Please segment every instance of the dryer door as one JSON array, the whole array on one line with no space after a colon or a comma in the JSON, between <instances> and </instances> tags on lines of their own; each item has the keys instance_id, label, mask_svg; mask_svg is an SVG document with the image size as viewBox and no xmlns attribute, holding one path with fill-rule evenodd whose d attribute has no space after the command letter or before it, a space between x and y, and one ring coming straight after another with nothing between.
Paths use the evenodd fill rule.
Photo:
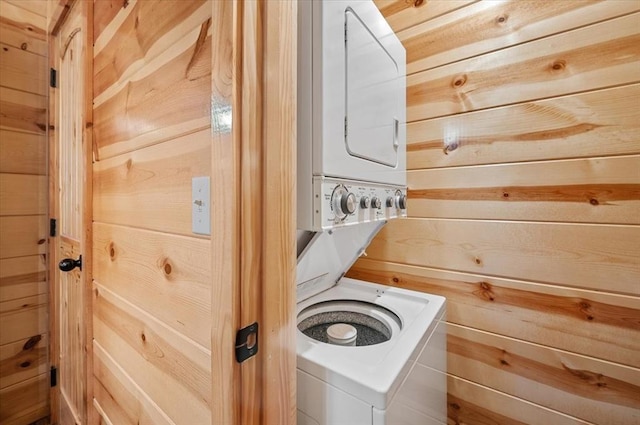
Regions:
<instances>
[{"instance_id":1,"label":"dryer door","mask_svg":"<svg viewBox=\"0 0 640 425\"><path fill-rule=\"evenodd\" d=\"M345 13L345 48L346 96L345 143L348 153L352 156L392 167L398 164L398 153L401 97L400 74L398 64L352 8L346 8Z\"/></svg>"}]
</instances>

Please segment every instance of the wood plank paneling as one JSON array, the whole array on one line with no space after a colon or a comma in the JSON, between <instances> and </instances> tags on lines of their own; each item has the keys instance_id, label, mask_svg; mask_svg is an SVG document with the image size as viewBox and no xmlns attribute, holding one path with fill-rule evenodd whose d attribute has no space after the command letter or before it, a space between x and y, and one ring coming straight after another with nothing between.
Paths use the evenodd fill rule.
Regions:
<instances>
[{"instance_id":1,"label":"wood plank paneling","mask_svg":"<svg viewBox=\"0 0 640 425\"><path fill-rule=\"evenodd\" d=\"M398 36L407 50L407 70L409 74L466 58L493 51L497 45L505 47L578 28L584 25L638 11L640 7L636 1L593 1L575 0L553 1L509 0L511 1L481 1L399 33Z\"/></svg>"},{"instance_id":2,"label":"wood plank paneling","mask_svg":"<svg viewBox=\"0 0 640 425\"><path fill-rule=\"evenodd\" d=\"M47 57L48 49L46 37L34 37L33 33L31 32L20 31L19 29L5 25L0 25L0 43L28 52Z\"/></svg>"},{"instance_id":3,"label":"wood plank paneling","mask_svg":"<svg viewBox=\"0 0 640 425\"><path fill-rule=\"evenodd\" d=\"M46 260L44 255L35 255L31 256L3 259L0 259L0 302L20 298L47 293L46 270Z\"/></svg>"},{"instance_id":4,"label":"wood plank paneling","mask_svg":"<svg viewBox=\"0 0 640 425\"><path fill-rule=\"evenodd\" d=\"M158 407L131 379L104 350L101 346L94 341L94 374L96 381L94 396L94 402L100 406L101 416L109 420L111 424L132 425L175 425Z\"/></svg>"},{"instance_id":5,"label":"wood plank paneling","mask_svg":"<svg viewBox=\"0 0 640 425\"><path fill-rule=\"evenodd\" d=\"M19 215L35 215L46 214L47 210L47 176L40 176L13 174L5 174L3 173L0 178L0 216Z\"/></svg>"},{"instance_id":6,"label":"wood plank paneling","mask_svg":"<svg viewBox=\"0 0 640 425\"><path fill-rule=\"evenodd\" d=\"M612 292L640 295L640 288L637 283L640 279L640 246L637 242L640 238L640 227L522 222L467 221L410 219L391 221L373 241L367 250L369 258L429 267L443 267L447 269L578 287L596 289L606 288Z\"/></svg>"},{"instance_id":7,"label":"wood plank paneling","mask_svg":"<svg viewBox=\"0 0 640 425\"><path fill-rule=\"evenodd\" d=\"M210 352L184 338L132 305L121 299L102 286L95 284L94 289L94 339L137 384L176 424L185 424L208 423L211 415Z\"/></svg>"},{"instance_id":8,"label":"wood plank paneling","mask_svg":"<svg viewBox=\"0 0 640 425\"><path fill-rule=\"evenodd\" d=\"M377 2L408 50L407 113L409 208L411 219L391 222L347 275L366 280L442 295L448 299L449 343L448 420L450 424L535 424L638 423L637 403L640 341L640 260L638 225L640 116L638 112L640 51L638 2L583 1L479 1L457 7L429 19L401 24L411 10L440 7L437 0L416 7L383 1Z\"/></svg>"},{"instance_id":9,"label":"wood plank paneling","mask_svg":"<svg viewBox=\"0 0 640 425\"><path fill-rule=\"evenodd\" d=\"M443 296L447 298L447 318L448 322L582 354L609 361L640 368L640 358L636 355L640 350L640 298L594 291L583 290L508 279L365 259L360 259L348 273L349 277Z\"/></svg>"},{"instance_id":10,"label":"wood plank paneling","mask_svg":"<svg viewBox=\"0 0 640 425\"><path fill-rule=\"evenodd\" d=\"M47 91L48 80L47 63L47 58L30 52L25 49L17 48L6 44L0 43L0 85L27 92L44 96Z\"/></svg>"},{"instance_id":11,"label":"wood plank paneling","mask_svg":"<svg viewBox=\"0 0 640 425\"><path fill-rule=\"evenodd\" d=\"M4 217L0 216L0 232L3 236L0 239L0 259L43 254L44 254L46 249L47 225L45 216L32 215L34 216L12 216Z\"/></svg>"},{"instance_id":12,"label":"wood plank paneling","mask_svg":"<svg viewBox=\"0 0 640 425\"><path fill-rule=\"evenodd\" d=\"M210 423L213 409L211 371L211 243L206 236L192 234L191 186L194 177L211 175L211 132L212 2L206 0L162 1L131 0L127 2L104 1L96 3L94 10L93 105L94 162L93 167L93 250L95 363L93 370L96 380L93 405L101 423L144 424Z\"/></svg>"},{"instance_id":13,"label":"wood plank paneling","mask_svg":"<svg viewBox=\"0 0 640 425\"><path fill-rule=\"evenodd\" d=\"M449 393L448 400L448 424L453 425L542 425L586 425L591 423L569 416L565 415L529 402L472 382L449 375L447 384Z\"/></svg>"},{"instance_id":14,"label":"wood plank paneling","mask_svg":"<svg viewBox=\"0 0 640 425\"><path fill-rule=\"evenodd\" d=\"M47 17L47 0L4 0L5 2L26 10L32 13L43 17Z\"/></svg>"},{"instance_id":15,"label":"wood plank paneling","mask_svg":"<svg viewBox=\"0 0 640 425\"><path fill-rule=\"evenodd\" d=\"M211 297L209 279L211 273L209 259L210 242L206 240L172 235L98 223L94 223L94 279L102 285L152 315L157 319L205 347L210 348L211 340L210 324L202 319L209 314Z\"/></svg>"},{"instance_id":16,"label":"wood plank paneling","mask_svg":"<svg viewBox=\"0 0 640 425\"><path fill-rule=\"evenodd\" d=\"M47 127L46 112L47 103L46 98L42 96L2 87L0 87L0 128L31 132L38 134L44 134Z\"/></svg>"},{"instance_id":17,"label":"wood plank paneling","mask_svg":"<svg viewBox=\"0 0 640 425\"><path fill-rule=\"evenodd\" d=\"M46 142L45 137L47 108L47 45L45 0L0 0L0 419L0 423L19 425L34 423L49 414L48 359L48 294L46 266L46 234L47 190Z\"/></svg>"},{"instance_id":18,"label":"wood plank paneling","mask_svg":"<svg viewBox=\"0 0 640 425\"><path fill-rule=\"evenodd\" d=\"M196 38L200 31L200 27L211 15L210 7L205 0L147 0L136 2L126 14L126 18L121 22L112 19L111 24L120 24L115 28L110 28L113 32L104 34L97 42L94 63L94 96L98 97L103 91L126 75L132 75L138 70L144 68L149 72L150 64L154 58L170 48L182 51L193 44L193 38L181 40L187 35L197 29ZM152 13L154 19L144 19ZM100 6L106 9L109 5ZM122 49L123 44L127 47Z\"/></svg>"},{"instance_id":19,"label":"wood plank paneling","mask_svg":"<svg viewBox=\"0 0 640 425\"><path fill-rule=\"evenodd\" d=\"M170 141L97 162L94 166L94 196L93 207L95 221L127 225L173 233L192 235L191 214L191 186L193 177L210 175L210 130L204 130L196 133L177 138Z\"/></svg>"},{"instance_id":20,"label":"wood plank paneling","mask_svg":"<svg viewBox=\"0 0 640 425\"><path fill-rule=\"evenodd\" d=\"M412 75L407 77L407 120L412 121L508 104L612 86L638 82L638 66L640 59L640 37L637 33L637 24L640 15L634 14L512 47Z\"/></svg>"},{"instance_id":21,"label":"wood plank paneling","mask_svg":"<svg viewBox=\"0 0 640 425\"><path fill-rule=\"evenodd\" d=\"M210 20L203 23L197 33L191 33L192 37L179 45L181 53L166 63L155 64L154 68L144 70L144 74L135 80L129 80L119 91L97 105L94 111L94 131L99 158L104 158L207 128L210 124L210 100L208 94L211 90L211 39L207 34L210 28Z\"/></svg>"},{"instance_id":22,"label":"wood plank paneling","mask_svg":"<svg viewBox=\"0 0 640 425\"><path fill-rule=\"evenodd\" d=\"M638 134L640 130L640 110L637 106L637 100L640 96L640 84L626 86L520 104L428 120L412 122L407 125L408 169L415 169L478 164L583 157L638 153Z\"/></svg>"},{"instance_id":23,"label":"wood plank paneling","mask_svg":"<svg viewBox=\"0 0 640 425\"><path fill-rule=\"evenodd\" d=\"M445 14L475 2L478 0L416 0L412 1L402 0L374 0L376 5L379 9L387 18L387 20L392 29L397 33L405 29Z\"/></svg>"},{"instance_id":24,"label":"wood plank paneling","mask_svg":"<svg viewBox=\"0 0 640 425\"><path fill-rule=\"evenodd\" d=\"M37 376L41 374L45 374L49 372L48 351L48 334L45 333L32 336L15 342L0 346L0 389L4 388Z\"/></svg>"},{"instance_id":25,"label":"wood plank paneling","mask_svg":"<svg viewBox=\"0 0 640 425\"><path fill-rule=\"evenodd\" d=\"M42 135L5 130L0 129L0 149L2 153L0 156L0 173L10 173L25 174L44 175L46 172L46 144Z\"/></svg>"},{"instance_id":26,"label":"wood plank paneling","mask_svg":"<svg viewBox=\"0 0 640 425\"><path fill-rule=\"evenodd\" d=\"M409 203L408 211L411 217L430 217L550 221L640 224L640 156L599 158L518 164L507 164L477 167L461 167L410 171L407 178Z\"/></svg>"},{"instance_id":27,"label":"wood plank paneling","mask_svg":"<svg viewBox=\"0 0 640 425\"><path fill-rule=\"evenodd\" d=\"M46 295L40 295L23 299L8 301L0 303L0 326L3 331L0 336L0 345L12 343L36 335L40 335L48 332L48 316L47 301L48 299Z\"/></svg>"},{"instance_id":28,"label":"wood plank paneling","mask_svg":"<svg viewBox=\"0 0 640 425\"><path fill-rule=\"evenodd\" d=\"M2 400L2 409L0 409L0 422L4 425L20 425L29 424L48 415L49 410L48 397L50 382L48 373L46 373L0 390L0 397Z\"/></svg>"},{"instance_id":29,"label":"wood plank paneling","mask_svg":"<svg viewBox=\"0 0 640 425\"><path fill-rule=\"evenodd\" d=\"M640 370L598 360L479 331L469 328L448 324L448 353L447 366L450 374L484 385L489 385L498 390L582 419L604 425L612 425L638 422L640 418L640 400L637 396L640 391Z\"/></svg>"},{"instance_id":30,"label":"wood plank paneling","mask_svg":"<svg viewBox=\"0 0 640 425\"><path fill-rule=\"evenodd\" d=\"M28 31L36 36L46 37L46 16L34 12L24 8L3 0L2 3L2 10L0 14L0 22L4 25L11 26Z\"/></svg>"}]
</instances>

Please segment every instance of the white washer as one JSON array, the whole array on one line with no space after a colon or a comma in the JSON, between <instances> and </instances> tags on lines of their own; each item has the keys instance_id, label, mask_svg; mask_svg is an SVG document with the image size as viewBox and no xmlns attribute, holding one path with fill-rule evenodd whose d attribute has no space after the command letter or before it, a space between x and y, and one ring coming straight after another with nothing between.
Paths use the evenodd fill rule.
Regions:
<instances>
[{"instance_id":1,"label":"white washer","mask_svg":"<svg viewBox=\"0 0 640 425\"><path fill-rule=\"evenodd\" d=\"M298 84L298 154L297 159L298 181L298 229L317 231L334 227L392 218L406 215L406 152L405 49L380 13L373 1L329 0L327 1L299 1Z\"/></svg>"},{"instance_id":2,"label":"white washer","mask_svg":"<svg viewBox=\"0 0 640 425\"><path fill-rule=\"evenodd\" d=\"M342 277L384 223L369 223L316 234L299 257L298 278L297 390L298 425L425 425L446 423L446 335L444 329L445 301L443 297L385 286ZM383 332L388 341L365 346L342 346L319 341L302 333L335 323L363 323L349 317L354 314L358 317L364 316L384 326Z\"/></svg>"}]
</instances>

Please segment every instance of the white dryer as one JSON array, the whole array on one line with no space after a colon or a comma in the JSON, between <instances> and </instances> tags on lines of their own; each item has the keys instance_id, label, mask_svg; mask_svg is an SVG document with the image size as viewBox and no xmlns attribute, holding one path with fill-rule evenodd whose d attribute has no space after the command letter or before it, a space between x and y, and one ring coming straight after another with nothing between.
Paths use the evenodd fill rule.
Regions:
<instances>
[{"instance_id":1,"label":"white dryer","mask_svg":"<svg viewBox=\"0 0 640 425\"><path fill-rule=\"evenodd\" d=\"M372 1L328 0L326 1L299 1L298 86L298 229L317 231L333 227L387 219L406 215L406 153L405 50Z\"/></svg>"}]
</instances>

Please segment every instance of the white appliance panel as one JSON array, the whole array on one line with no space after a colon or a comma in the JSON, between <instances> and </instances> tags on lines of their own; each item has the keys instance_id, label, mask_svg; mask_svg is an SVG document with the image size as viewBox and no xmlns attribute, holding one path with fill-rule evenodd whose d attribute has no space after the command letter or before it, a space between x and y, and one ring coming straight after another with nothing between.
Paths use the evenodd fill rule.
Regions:
<instances>
[{"instance_id":1,"label":"white appliance panel","mask_svg":"<svg viewBox=\"0 0 640 425\"><path fill-rule=\"evenodd\" d=\"M400 105L400 92L404 89L398 85L400 76L397 63L350 7L345 13L346 25L345 45L346 49L346 100L347 106L345 139L347 152L352 156L386 165L394 168L398 161L398 152L399 142L398 138L400 109L405 105Z\"/></svg>"}]
</instances>

